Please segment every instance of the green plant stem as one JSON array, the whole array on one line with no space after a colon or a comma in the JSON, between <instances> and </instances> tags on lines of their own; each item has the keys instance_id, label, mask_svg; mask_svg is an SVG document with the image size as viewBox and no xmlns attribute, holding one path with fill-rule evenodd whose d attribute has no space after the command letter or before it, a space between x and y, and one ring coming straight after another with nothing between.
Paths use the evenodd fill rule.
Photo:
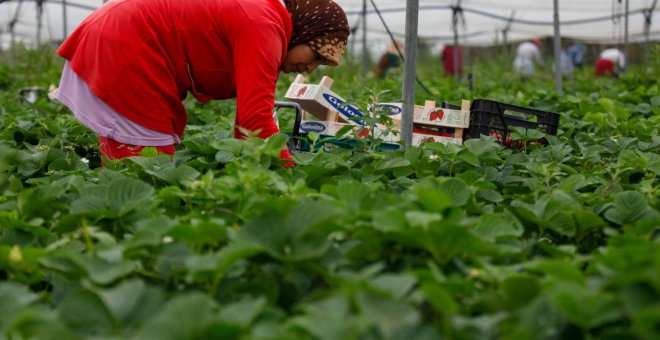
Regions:
<instances>
[{"instance_id":1,"label":"green plant stem","mask_svg":"<svg viewBox=\"0 0 660 340\"><path fill-rule=\"evenodd\" d=\"M88 225L86 218L82 217L81 219L82 229L82 233L85 240L86 248L88 252L92 252L94 251L94 247L93 243L89 234Z\"/></svg>"}]
</instances>

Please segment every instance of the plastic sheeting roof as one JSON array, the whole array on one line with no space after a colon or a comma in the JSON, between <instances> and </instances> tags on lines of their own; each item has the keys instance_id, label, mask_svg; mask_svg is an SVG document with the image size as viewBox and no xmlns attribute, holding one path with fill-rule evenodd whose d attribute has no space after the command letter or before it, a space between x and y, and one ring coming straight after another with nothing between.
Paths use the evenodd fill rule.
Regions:
<instances>
[{"instance_id":1,"label":"plastic sheeting roof","mask_svg":"<svg viewBox=\"0 0 660 340\"><path fill-rule=\"evenodd\" d=\"M460 5L462 9L458 29L461 45L490 45L504 41L505 34L510 42L537 37L553 36L553 0L419 0L419 14L418 35L421 40L433 43L453 41L452 20L452 6ZM619 43L623 41L624 29L623 15L625 2L629 1L629 41L646 41L645 28L649 28L648 37L651 41L660 41L660 25L659 21L660 5L657 0L560 0L561 36L596 43ZM0 42L4 48L11 42L11 27L13 23L14 39L29 42L61 41L65 32L63 2L67 3L66 16L66 30L69 34L92 10L102 5L104 0L44 0L41 26L37 19L36 0L0 0ZM403 40L405 33L405 14L406 0L374 0L375 3L393 34ZM371 0L367 0L367 33L370 46L381 45L389 40L385 29L373 7ZM346 10L352 28L358 27L352 39L361 40L363 26L361 16L363 0L334 0ZM649 17L651 25L646 24Z\"/></svg>"}]
</instances>

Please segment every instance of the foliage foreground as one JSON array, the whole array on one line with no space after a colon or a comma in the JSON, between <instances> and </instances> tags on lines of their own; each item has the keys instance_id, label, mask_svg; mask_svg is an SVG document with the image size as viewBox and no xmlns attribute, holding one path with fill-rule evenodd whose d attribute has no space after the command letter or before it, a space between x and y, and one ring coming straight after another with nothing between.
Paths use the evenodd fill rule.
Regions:
<instances>
[{"instance_id":1,"label":"foliage foreground","mask_svg":"<svg viewBox=\"0 0 660 340\"><path fill-rule=\"evenodd\" d=\"M296 153L297 167L281 168L276 157L287 136L241 141L231 139L231 107L224 104L203 105L188 103L192 121L174 159L149 153L101 168L95 135L77 123L65 108L44 98L30 104L17 95L18 88L38 81L42 87L56 81L60 63L41 65L45 79L30 79L18 60L12 67L0 66L0 283L0 338L79 339L487 339L660 338L659 157L660 92L657 82L658 67L640 69L619 80L593 79L585 72L567 85L567 96L558 96L542 81L523 84L515 79L503 89L494 75L483 74L479 96L561 113L561 132L544 147L532 144L523 149L506 149L488 137L470 140L460 147L431 143L401 151L354 150L322 148L316 153ZM431 79L428 84L455 100L470 94L450 91L452 80ZM336 86L339 93L350 93L351 89ZM525 130L513 136L525 141ZM396 93L397 79L388 83Z\"/></svg>"}]
</instances>

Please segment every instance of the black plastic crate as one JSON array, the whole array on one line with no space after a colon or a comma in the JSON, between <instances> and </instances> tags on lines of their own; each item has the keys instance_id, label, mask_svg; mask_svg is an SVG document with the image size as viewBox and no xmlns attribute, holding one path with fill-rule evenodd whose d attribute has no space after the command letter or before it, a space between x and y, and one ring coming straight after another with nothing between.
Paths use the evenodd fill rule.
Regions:
<instances>
[{"instance_id":1,"label":"black plastic crate","mask_svg":"<svg viewBox=\"0 0 660 340\"><path fill-rule=\"evenodd\" d=\"M470 113L470 125L467 131L464 135L464 139L471 138L480 138L481 135L491 136L495 136L501 144L510 146L511 142L509 135L509 127L522 127L526 129L536 129L550 135L556 135L558 130L560 115L556 113L517 106L490 100L482 99L477 99L472 102ZM546 143L545 138L541 142Z\"/></svg>"}]
</instances>

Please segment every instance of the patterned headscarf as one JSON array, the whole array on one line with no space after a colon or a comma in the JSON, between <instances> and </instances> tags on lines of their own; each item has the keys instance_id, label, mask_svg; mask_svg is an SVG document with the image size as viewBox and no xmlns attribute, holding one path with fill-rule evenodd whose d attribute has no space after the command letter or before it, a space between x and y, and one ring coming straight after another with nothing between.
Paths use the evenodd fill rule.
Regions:
<instances>
[{"instance_id":1,"label":"patterned headscarf","mask_svg":"<svg viewBox=\"0 0 660 340\"><path fill-rule=\"evenodd\" d=\"M307 44L316 52L329 61L329 65L336 66L340 63L350 32L347 18L345 13L341 7L331 0L285 0L286 8L291 14L293 26L293 34L289 45L289 49L301 44Z\"/></svg>"}]
</instances>

